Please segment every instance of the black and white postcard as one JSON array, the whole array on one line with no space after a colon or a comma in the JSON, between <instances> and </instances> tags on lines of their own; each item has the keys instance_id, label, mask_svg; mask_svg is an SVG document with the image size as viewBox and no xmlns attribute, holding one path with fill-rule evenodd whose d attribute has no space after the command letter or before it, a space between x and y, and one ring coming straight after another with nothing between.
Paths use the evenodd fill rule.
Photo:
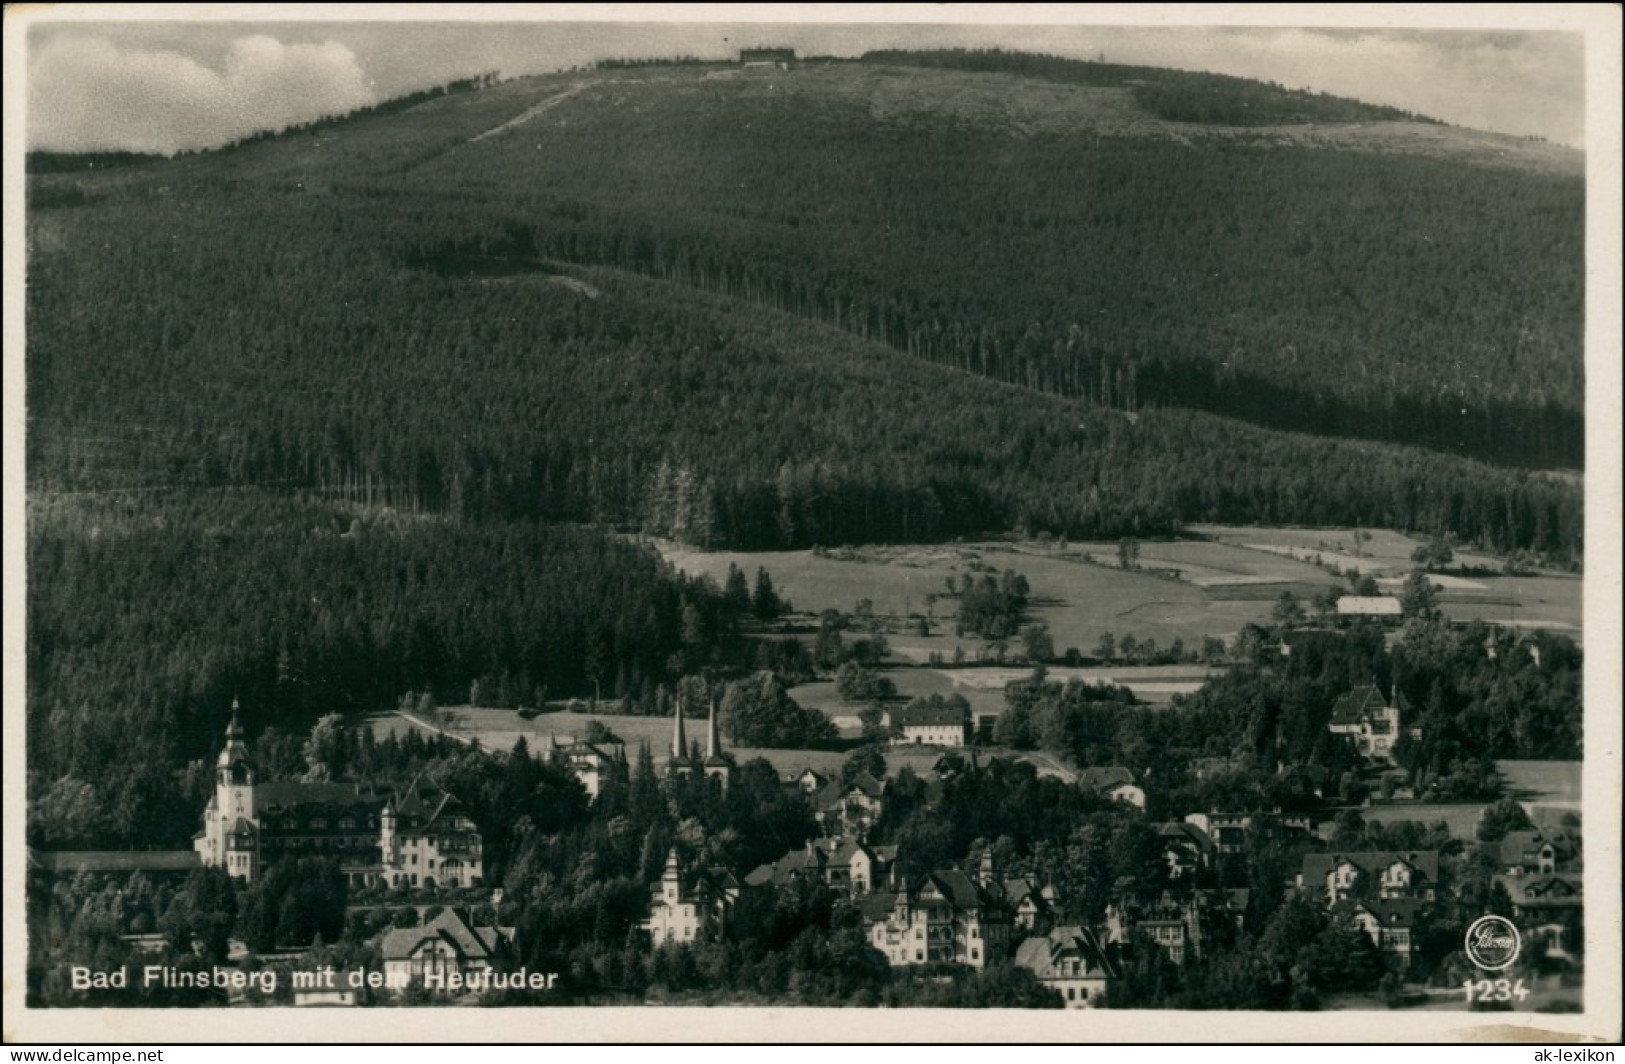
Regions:
<instances>
[{"instance_id":1,"label":"black and white postcard","mask_svg":"<svg viewBox=\"0 0 1625 1064\"><path fill-rule=\"evenodd\" d=\"M1042 6L591 7L567 10L60 5L6 15L6 1038L1212 1040L1620 1037L1619 9L1595 6L1242 8Z\"/></svg>"}]
</instances>

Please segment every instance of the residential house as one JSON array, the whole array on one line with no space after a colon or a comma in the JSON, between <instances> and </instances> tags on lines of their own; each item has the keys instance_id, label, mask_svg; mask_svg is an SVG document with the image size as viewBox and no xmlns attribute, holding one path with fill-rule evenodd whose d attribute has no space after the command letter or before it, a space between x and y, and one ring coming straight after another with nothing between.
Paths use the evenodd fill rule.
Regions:
<instances>
[{"instance_id":1,"label":"residential house","mask_svg":"<svg viewBox=\"0 0 1625 1064\"><path fill-rule=\"evenodd\" d=\"M1004 901L957 869L936 871L918 878L900 890L875 892L861 898L860 909L870 944L885 956L892 967L939 963L955 963L981 969L1008 956L1012 918Z\"/></svg>"},{"instance_id":2,"label":"residential house","mask_svg":"<svg viewBox=\"0 0 1625 1064\"><path fill-rule=\"evenodd\" d=\"M1218 849L1210 835L1199 826L1188 821L1182 822L1172 822L1160 824L1156 828L1163 847L1169 880L1185 880L1211 866Z\"/></svg>"},{"instance_id":3,"label":"residential house","mask_svg":"<svg viewBox=\"0 0 1625 1064\"><path fill-rule=\"evenodd\" d=\"M1346 899L1336 902L1329 910L1333 921L1367 935L1375 946L1386 956L1395 960L1400 967L1408 966L1415 947L1416 925L1423 902L1410 898L1368 898L1360 900Z\"/></svg>"},{"instance_id":4,"label":"residential house","mask_svg":"<svg viewBox=\"0 0 1625 1064\"><path fill-rule=\"evenodd\" d=\"M791 778L790 783L796 790L805 795L810 796L819 792L830 782L829 778L809 767L804 769L800 774Z\"/></svg>"},{"instance_id":5,"label":"residential house","mask_svg":"<svg viewBox=\"0 0 1625 1064\"><path fill-rule=\"evenodd\" d=\"M1145 807L1146 799L1144 790L1136 784L1134 775L1129 769L1119 766L1086 768L1079 773L1078 785L1082 788L1112 800L1133 805L1141 809Z\"/></svg>"},{"instance_id":6,"label":"residential house","mask_svg":"<svg viewBox=\"0 0 1625 1064\"><path fill-rule=\"evenodd\" d=\"M685 877L674 846L669 853L660 882L651 889L650 913L641 926L656 947L668 942L693 943L705 932L722 933L740 892L739 884L726 869L713 868Z\"/></svg>"},{"instance_id":7,"label":"residential house","mask_svg":"<svg viewBox=\"0 0 1625 1064\"><path fill-rule=\"evenodd\" d=\"M957 747L966 745L970 711L963 705L911 705L887 711L885 725L893 731L892 744L897 745L929 745Z\"/></svg>"},{"instance_id":8,"label":"residential house","mask_svg":"<svg viewBox=\"0 0 1625 1064\"><path fill-rule=\"evenodd\" d=\"M1121 892L1106 908L1106 941L1121 946L1131 944L1137 934L1161 948L1176 965L1199 956L1202 935L1201 898L1194 892L1177 897L1166 891L1154 902L1146 903Z\"/></svg>"},{"instance_id":9,"label":"residential house","mask_svg":"<svg viewBox=\"0 0 1625 1064\"><path fill-rule=\"evenodd\" d=\"M1047 935L1027 937L1016 950L1015 963L1031 971L1043 985L1061 994L1069 1010L1087 1008L1105 994L1109 980L1117 975L1097 935L1087 927L1070 925L1053 928Z\"/></svg>"},{"instance_id":10,"label":"residential house","mask_svg":"<svg viewBox=\"0 0 1625 1064\"><path fill-rule=\"evenodd\" d=\"M1012 924L1015 930L1031 934L1041 934L1053 921L1057 898L1054 888L1049 886L1039 887L1033 879L1025 877L1005 878L1001 885L1004 900L1011 913Z\"/></svg>"},{"instance_id":11,"label":"residential house","mask_svg":"<svg viewBox=\"0 0 1625 1064\"><path fill-rule=\"evenodd\" d=\"M1570 873L1497 875L1493 880L1503 886L1512 902L1514 920L1535 923L1558 920L1569 914L1583 910L1583 876L1579 873Z\"/></svg>"},{"instance_id":12,"label":"residential house","mask_svg":"<svg viewBox=\"0 0 1625 1064\"><path fill-rule=\"evenodd\" d=\"M1329 907L1337 902L1353 898L1408 899L1433 902L1438 891L1438 851L1403 852L1373 851L1353 853L1322 853L1305 855L1297 881L1297 887L1312 891L1323 898L1323 904Z\"/></svg>"},{"instance_id":13,"label":"residential house","mask_svg":"<svg viewBox=\"0 0 1625 1064\"><path fill-rule=\"evenodd\" d=\"M1410 708L1403 696L1395 688L1390 699L1384 699L1377 687L1369 685L1357 688L1339 697L1334 704L1327 729L1333 734L1352 737L1359 755L1377 761L1393 762L1392 752L1401 735L1402 716L1408 714ZM1409 730L1412 737L1419 737L1421 730L1414 728Z\"/></svg>"},{"instance_id":14,"label":"residential house","mask_svg":"<svg viewBox=\"0 0 1625 1064\"><path fill-rule=\"evenodd\" d=\"M1278 809L1270 812L1230 813L1213 812L1188 814L1183 821L1204 831L1212 841L1216 853L1222 856L1244 853L1246 849L1248 837L1254 833L1273 828L1283 833L1307 838L1315 834L1315 819L1311 814L1284 813Z\"/></svg>"},{"instance_id":15,"label":"residential house","mask_svg":"<svg viewBox=\"0 0 1625 1064\"><path fill-rule=\"evenodd\" d=\"M477 982L481 972L500 969L511 957L515 929L508 927L475 925L465 910L448 907L433 919L417 927L392 929L383 934L379 943L384 965L386 985L400 989L410 985L434 989L454 987L459 983Z\"/></svg>"},{"instance_id":16,"label":"residential house","mask_svg":"<svg viewBox=\"0 0 1625 1064\"><path fill-rule=\"evenodd\" d=\"M825 835L864 839L883 813L886 788L885 781L877 779L867 772L858 772L851 781L843 785L839 781L831 782L815 795L812 802L815 817Z\"/></svg>"},{"instance_id":17,"label":"residential house","mask_svg":"<svg viewBox=\"0 0 1625 1064\"><path fill-rule=\"evenodd\" d=\"M561 758L567 767L582 783L590 799L597 799L606 778L617 766L625 764L624 743L592 743L571 737L561 744L555 736L550 735L548 751L550 755Z\"/></svg>"},{"instance_id":18,"label":"residential house","mask_svg":"<svg viewBox=\"0 0 1625 1064\"><path fill-rule=\"evenodd\" d=\"M1148 902L1123 889L1125 884L1120 883L1118 892L1106 910L1106 942L1117 948L1128 946L1138 937L1161 948L1173 963L1180 964L1199 957L1208 933L1218 921L1230 922L1240 931L1250 899L1250 891L1244 889L1222 890L1198 890L1179 893L1164 891L1156 900Z\"/></svg>"},{"instance_id":19,"label":"residential house","mask_svg":"<svg viewBox=\"0 0 1625 1064\"><path fill-rule=\"evenodd\" d=\"M1500 844L1500 863L1507 875L1551 875L1558 872L1571 870L1579 855L1579 842L1578 837L1563 829L1509 831Z\"/></svg>"},{"instance_id":20,"label":"residential house","mask_svg":"<svg viewBox=\"0 0 1625 1064\"><path fill-rule=\"evenodd\" d=\"M783 886L801 879L815 879L834 889L856 894L863 894L888 882L892 869L892 862L877 855L874 850L851 838L824 838L807 842L803 848L791 851L773 863L759 866L746 876L745 885L749 887L772 885ZM885 850L895 856L895 846Z\"/></svg>"}]
</instances>

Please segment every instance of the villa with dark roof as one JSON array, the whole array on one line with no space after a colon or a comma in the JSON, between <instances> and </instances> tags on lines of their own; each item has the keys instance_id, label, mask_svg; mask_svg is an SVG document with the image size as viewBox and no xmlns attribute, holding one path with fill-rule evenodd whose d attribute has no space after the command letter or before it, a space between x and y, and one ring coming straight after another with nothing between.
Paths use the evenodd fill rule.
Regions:
<instances>
[{"instance_id":1,"label":"villa with dark roof","mask_svg":"<svg viewBox=\"0 0 1625 1064\"><path fill-rule=\"evenodd\" d=\"M790 851L774 863L760 865L745 877L745 884L750 887L783 886L802 880L819 881L833 889L858 895L888 882L897 847L869 847L851 838L825 838L808 841L803 848Z\"/></svg>"},{"instance_id":2,"label":"villa with dark roof","mask_svg":"<svg viewBox=\"0 0 1625 1064\"><path fill-rule=\"evenodd\" d=\"M1327 906L1352 898L1410 899L1425 901L1435 900L1439 874L1439 856L1437 851L1404 852L1387 851L1305 854L1296 886L1319 894Z\"/></svg>"},{"instance_id":3,"label":"villa with dark roof","mask_svg":"<svg viewBox=\"0 0 1625 1064\"><path fill-rule=\"evenodd\" d=\"M849 836L862 840L883 813L886 783L864 771L856 774L852 780L844 785L834 780L813 795L812 800L815 815L823 832L831 836Z\"/></svg>"},{"instance_id":4,"label":"villa with dark roof","mask_svg":"<svg viewBox=\"0 0 1625 1064\"><path fill-rule=\"evenodd\" d=\"M1100 795L1113 801L1123 802L1144 809L1146 802L1145 792L1135 781L1134 773L1127 768L1119 766L1085 768L1080 772L1077 781L1080 788Z\"/></svg>"},{"instance_id":5,"label":"villa with dark roof","mask_svg":"<svg viewBox=\"0 0 1625 1064\"><path fill-rule=\"evenodd\" d=\"M1379 761L1392 762L1394 748L1401 736L1402 717L1410 708L1402 694L1395 690L1390 699L1385 699L1375 685L1370 685L1357 688L1339 697L1334 703L1328 729L1332 734L1351 737L1360 756ZM1420 735L1419 729L1413 728L1409 730L1413 738Z\"/></svg>"},{"instance_id":6,"label":"villa with dark roof","mask_svg":"<svg viewBox=\"0 0 1625 1064\"><path fill-rule=\"evenodd\" d=\"M363 782L258 781L234 703L225 746L217 761L215 790L205 810L203 827L194 837L194 850L202 865L225 868L232 876L251 882L277 859L317 856L335 859L351 886L384 885L478 887L483 876L482 840L475 823L457 798L420 775L403 787L382 788Z\"/></svg>"},{"instance_id":7,"label":"villa with dark roof","mask_svg":"<svg viewBox=\"0 0 1625 1064\"><path fill-rule=\"evenodd\" d=\"M1061 994L1068 1009L1084 1009L1106 992L1108 982L1116 973L1099 939L1091 929L1081 926L1060 926L1050 931L1048 935L1030 937L1021 942L1015 954L1015 964L1031 971L1041 984Z\"/></svg>"},{"instance_id":8,"label":"villa with dark roof","mask_svg":"<svg viewBox=\"0 0 1625 1064\"><path fill-rule=\"evenodd\" d=\"M465 912L448 907L433 919L418 927L392 929L383 934L379 941L387 985L393 988L423 986L432 989L479 983L480 973L492 970L507 962L512 950L515 929L510 927L476 926Z\"/></svg>"},{"instance_id":9,"label":"villa with dark roof","mask_svg":"<svg viewBox=\"0 0 1625 1064\"><path fill-rule=\"evenodd\" d=\"M932 872L914 879L901 890L869 893L860 900L860 910L870 944L894 967L940 963L955 963L981 969L1007 957L1011 935L1011 912L996 890L982 886L961 870L951 869Z\"/></svg>"},{"instance_id":10,"label":"villa with dark roof","mask_svg":"<svg viewBox=\"0 0 1625 1064\"><path fill-rule=\"evenodd\" d=\"M1400 966L1408 966L1415 946L1415 930L1422 902L1407 898L1372 898L1363 900L1345 899L1334 904L1329 911L1333 921L1367 935L1380 951L1397 961Z\"/></svg>"}]
</instances>

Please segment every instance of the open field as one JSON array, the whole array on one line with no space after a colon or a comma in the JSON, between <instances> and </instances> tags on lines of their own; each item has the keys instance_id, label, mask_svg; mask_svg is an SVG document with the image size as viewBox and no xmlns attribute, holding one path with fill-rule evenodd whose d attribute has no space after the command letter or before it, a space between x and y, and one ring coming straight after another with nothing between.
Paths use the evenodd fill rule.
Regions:
<instances>
[{"instance_id":1,"label":"open field","mask_svg":"<svg viewBox=\"0 0 1625 1064\"><path fill-rule=\"evenodd\" d=\"M1142 568L1176 570L1181 578L1202 587L1303 582L1325 585L1333 582L1334 577L1310 564L1286 556L1264 553L1227 543L1190 540L1142 541L1139 545L1138 561ZM1072 544L1072 549L1086 554L1098 564L1110 567L1118 566L1117 543L1084 542Z\"/></svg>"},{"instance_id":2,"label":"open field","mask_svg":"<svg viewBox=\"0 0 1625 1064\"><path fill-rule=\"evenodd\" d=\"M1582 763L1573 761L1537 761L1503 760L1497 762L1497 768L1507 781L1509 793L1527 805L1559 810L1580 811L1582 802Z\"/></svg>"},{"instance_id":3,"label":"open field","mask_svg":"<svg viewBox=\"0 0 1625 1064\"><path fill-rule=\"evenodd\" d=\"M732 563L745 571L753 586L758 567L767 569L780 596L790 599L797 611L817 614L829 608L849 613L860 599L871 599L876 614L902 617L917 613L950 622L956 611L954 599L942 598L928 605L926 597L945 595L947 578L966 571L981 556L977 549L956 545L873 547L831 550L823 557L810 551L748 552L702 551L668 541L656 540L654 546L669 563L689 574L708 574L721 585Z\"/></svg>"},{"instance_id":4,"label":"open field","mask_svg":"<svg viewBox=\"0 0 1625 1064\"><path fill-rule=\"evenodd\" d=\"M1092 684L1112 684L1129 688L1140 700L1151 703L1165 703L1175 694L1190 694L1224 670L1195 665L1165 666L1081 667L1077 668L1057 666L1046 670L1050 679L1062 683L1075 679ZM1006 684L1031 674L1029 668L999 667L980 667L975 669L935 670L937 674L949 681L956 692L970 697L972 693L987 690L1002 692Z\"/></svg>"},{"instance_id":5,"label":"open field","mask_svg":"<svg viewBox=\"0 0 1625 1064\"><path fill-rule=\"evenodd\" d=\"M1235 599L1223 591L1213 595L1186 581L1089 564L1079 552L998 543L853 548L817 556L810 552L705 552L657 541L662 556L681 570L725 579L729 564L739 565L753 581L758 567L766 567L779 593L791 600L798 611L817 612L831 608L849 612L860 598L871 599L876 615L899 617L918 615L930 618L934 634L926 637L901 633L889 637L895 654L923 664L934 651L951 660L957 646L975 661L982 641L953 635L954 599L943 597L948 579L959 574L1012 569L1026 576L1033 592L1028 619L1048 623L1058 653L1072 647L1089 654L1104 632L1153 640L1164 648L1177 638L1194 647L1204 636L1231 637L1246 624L1268 622L1274 594ZM1325 586L1332 579L1307 566L1257 553L1263 572L1277 580L1286 570ZM1208 549L1207 555L1223 554L1226 565L1245 559L1247 552Z\"/></svg>"},{"instance_id":6,"label":"open field","mask_svg":"<svg viewBox=\"0 0 1625 1064\"><path fill-rule=\"evenodd\" d=\"M1499 760L1495 765L1507 783L1507 794L1521 802L1537 824L1555 824L1565 813L1581 811L1581 763L1569 761L1535 761ZM1397 821L1446 822L1455 837L1467 840L1474 839L1479 815L1486 802L1458 804L1408 804L1376 805L1358 810L1367 821L1389 823ZM1321 826L1322 836L1329 835L1332 821L1328 817Z\"/></svg>"},{"instance_id":7,"label":"open field","mask_svg":"<svg viewBox=\"0 0 1625 1064\"><path fill-rule=\"evenodd\" d=\"M1206 635L1227 640L1248 623L1269 624L1275 599L1286 589L1304 599L1338 581L1335 575L1308 562L1313 557L1385 577L1389 593L1411 569L1410 555L1420 540L1378 529L1356 549L1353 530L1196 526L1212 540L1140 543L1140 572L1117 568L1115 543L1076 543L1065 548L1042 542L871 546L814 552L706 552L659 540L654 543L668 561L684 571L725 579L730 563L741 567L752 581L758 568L767 568L778 591L803 612L850 611L860 599L870 599L877 617L927 617L932 632L924 637L899 625L888 636L895 657L925 665L934 653L951 662L957 650L973 663L984 658L984 641L954 634L955 599L945 596L947 581L966 573L1014 569L1027 577L1033 593L1028 618L1048 624L1058 654L1072 648L1089 655L1105 632L1153 640L1162 648L1179 638L1192 648ZM1456 620L1483 620L1505 626L1550 629L1580 639L1582 578L1551 573L1529 577L1444 575L1433 576L1444 614ZM1495 566L1494 558L1458 554L1461 564Z\"/></svg>"},{"instance_id":8,"label":"open field","mask_svg":"<svg viewBox=\"0 0 1625 1064\"><path fill-rule=\"evenodd\" d=\"M1255 548L1296 549L1301 557L1318 554L1328 563L1335 562L1345 569L1351 565L1366 573L1385 571L1409 571L1412 567L1411 554L1424 540L1385 529L1361 529L1362 535L1370 537L1356 543L1354 528L1296 528L1214 525L1199 524L1190 526L1191 533L1208 537L1220 543ZM1455 565L1499 569L1501 561L1491 556L1467 551L1457 551Z\"/></svg>"},{"instance_id":9,"label":"open field","mask_svg":"<svg viewBox=\"0 0 1625 1064\"><path fill-rule=\"evenodd\" d=\"M1440 605L1445 614L1455 620L1481 620L1505 627L1552 630L1582 642L1583 608L1583 580L1577 576L1553 576L1528 577L1493 576L1476 578L1485 588L1480 592L1448 589L1441 595Z\"/></svg>"}]
</instances>

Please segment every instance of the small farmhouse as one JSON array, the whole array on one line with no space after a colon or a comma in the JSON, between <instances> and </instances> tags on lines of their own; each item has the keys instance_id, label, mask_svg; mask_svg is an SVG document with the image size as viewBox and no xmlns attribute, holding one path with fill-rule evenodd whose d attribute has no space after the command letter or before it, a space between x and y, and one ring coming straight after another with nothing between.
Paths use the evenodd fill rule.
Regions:
<instances>
[{"instance_id":1,"label":"small farmhouse","mask_svg":"<svg viewBox=\"0 0 1625 1064\"><path fill-rule=\"evenodd\" d=\"M966 744L969 713L963 705L910 705L902 708L888 711L887 723L894 733L893 745L933 745L958 747Z\"/></svg>"}]
</instances>

